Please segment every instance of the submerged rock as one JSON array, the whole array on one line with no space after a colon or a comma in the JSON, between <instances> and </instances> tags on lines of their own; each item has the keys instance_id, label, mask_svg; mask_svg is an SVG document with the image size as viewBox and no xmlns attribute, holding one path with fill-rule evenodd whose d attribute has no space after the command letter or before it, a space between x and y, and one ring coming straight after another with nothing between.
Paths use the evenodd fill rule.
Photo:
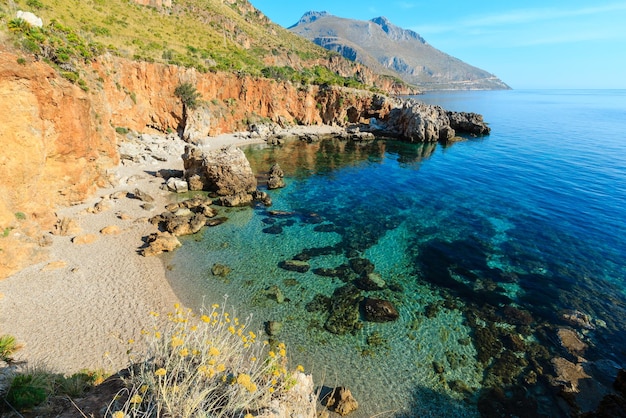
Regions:
<instances>
[{"instance_id":1,"label":"submerged rock","mask_svg":"<svg viewBox=\"0 0 626 418\"><path fill-rule=\"evenodd\" d=\"M286 270L301 273L306 273L310 268L309 262L298 260L291 259L293 260L286 260L279 263L279 267Z\"/></svg>"},{"instance_id":2,"label":"submerged rock","mask_svg":"<svg viewBox=\"0 0 626 418\"><path fill-rule=\"evenodd\" d=\"M331 298L331 305L330 314L325 323L324 328L331 333L342 335L360 329L362 325L359 320L360 315L359 310L359 304L363 298L359 290L354 285L348 284L335 290Z\"/></svg>"},{"instance_id":3,"label":"submerged rock","mask_svg":"<svg viewBox=\"0 0 626 418\"><path fill-rule=\"evenodd\" d=\"M211 272L214 276L225 277L233 270L228 266L223 264L216 263L211 267Z\"/></svg>"},{"instance_id":4,"label":"submerged rock","mask_svg":"<svg viewBox=\"0 0 626 418\"><path fill-rule=\"evenodd\" d=\"M373 272L368 274L362 274L355 282L356 286L360 289L367 291L371 291L380 290L384 289L386 287L386 283L378 273Z\"/></svg>"},{"instance_id":5,"label":"submerged rock","mask_svg":"<svg viewBox=\"0 0 626 418\"><path fill-rule=\"evenodd\" d=\"M364 317L367 321L376 322L387 322L394 321L399 318L399 313L395 307L391 302L385 300L373 298L368 298L363 301L363 309Z\"/></svg>"}]
</instances>

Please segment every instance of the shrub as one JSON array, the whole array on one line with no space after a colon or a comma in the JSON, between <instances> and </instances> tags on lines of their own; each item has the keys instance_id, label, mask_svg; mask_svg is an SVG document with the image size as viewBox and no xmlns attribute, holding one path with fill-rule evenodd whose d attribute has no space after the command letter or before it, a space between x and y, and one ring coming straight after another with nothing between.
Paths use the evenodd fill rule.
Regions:
<instances>
[{"instance_id":1,"label":"shrub","mask_svg":"<svg viewBox=\"0 0 626 418\"><path fill-rule=\"evenodd\" d=\"M238 416L267 407L272 399L286 393L295 383L295 378L286 369L287 360L285 347L282 343L272 347L266 342L259 342L255 333L247 330L249 321L241 322L216 304L198 317L189 310L185 311L176 306L176 311L168 315L164 328L156 326L158 314L154 313L155 325L152 330L142 332L147 350L138 357L131 352L131 375L126 391L109 405L107 416L176 416L180 417L207 416L215 417Z\"/></svg>"},{"instance_id":2,"label":"shrub","mask_svg":"<svg viewBox=\"0 0 626 418\"><path fill-rule=\"evenodd\" d=\"M0 360L4 361L9 363L13 361L12 355L22 347L17 342L14 336L8 335L0 336ZM8 232L10 232L11 228L5 228L5 232L4 236L8 236Z\"/></svg>"},{"instance_id":3,"label":"shrub","mask_svg":"<svg viewBox=\"0 0 626 418\"><path fill-rule=\"evenodd\" d=\"M17 58L17 63L21 65L25 65L26 63L26 59L22 57L18 57L20 58Z\"/></svg>"},{"instance_id":4,"label":"shrub","mask_svg":"<svg viewBox=\"0 0 626 418\"><path fill-rule=\"evenodd\" d=\"M13 378L8 389L5 399L14 409L19 410L29 409L46 401L52 392L55 385L55 382L59 375L51 373L41 367L35 367L16 374Z\"/></svg>"},{"instance_id":5,"label":"shrub","mask_svg":"<svg viewBox=\"0 0 626 418\"><path fill-rule=\"evenodd\" d=\"M123 127L116 127L115 129L116 133L123 135L127 134L130 131L127 128Z\"/></svg>"},{"instance_id":6,"label":"shrub","mask_svg":"<svg viewBox=\"0 0 626 418\"><path fill-rule=\"evenodd\" d=\"M20 220L24 220L26 219L26 215L22 212L16 212L14 215L16 219Z\"/></svg>"}]
</instances>

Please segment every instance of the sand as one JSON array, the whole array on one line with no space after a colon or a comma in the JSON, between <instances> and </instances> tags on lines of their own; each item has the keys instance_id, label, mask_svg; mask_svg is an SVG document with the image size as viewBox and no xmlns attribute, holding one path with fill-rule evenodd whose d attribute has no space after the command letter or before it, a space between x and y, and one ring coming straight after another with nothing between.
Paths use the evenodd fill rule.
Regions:
<instances>
[{"instance_id":1,"label":"sand","mask_svg":"<svg viewBox=\"0 0 626 418\"><path fill-rule=\"evenodd\" d=\"M162 189L163 179L154 175L160 169L182 169L181 155L185 144L179 140L166 139L161 135L148 147L157 148L161 161L148 156L137 163L126 160L110 172L112 186L98 191L95 196L78 205L57 209L57 217L74 219L81 230L65 236L52 235L48 261L32 265L0 282L0 334L12 334L25 347L16 354L16 359L26 361L28 365L44 365L53 371L68 374L84 369L103 369L112 373L128 365L129 340L138 339L142 329L149 329L151 322L150 311L169 312L178 301L166 278L164 265L158 257L144 257L136 250L143 245L142 238L158 230L146 220L161 212L166 204L171 201L173 193ZM207 139L203 144L208 148L219 148L230 144L238 145L263 141L259 138L249 139L240 134L231 134ZM140 207L146 203L130 197L136 188L151 195L155 200L152 209ZM105 208L101 212L91 213L97 204ZM101 233L108 226L110 233Z\"/></svg>"}]
</instances>

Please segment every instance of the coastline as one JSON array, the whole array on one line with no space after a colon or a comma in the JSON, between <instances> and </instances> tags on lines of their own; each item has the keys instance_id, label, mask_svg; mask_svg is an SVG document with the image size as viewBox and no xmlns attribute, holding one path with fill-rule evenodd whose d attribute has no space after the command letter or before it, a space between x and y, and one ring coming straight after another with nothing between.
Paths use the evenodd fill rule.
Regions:
<instances>
[{"instance_id":1,"label":"coastline","mask_svg":"<svg viewBox=\"0 0 626 418\"><path fill-rule=\"evenodd\" d=\"M151 136L168 152L146 162L136 162L126 159L109 172L110 186L97 191L95 195L77 205L57 208L57 218L73 220L71 229L63 235L46 234L50 237L49 256L47 260L27 267L0 282L0 333L14 336L23 347L14 358L31 366L44 366L55 372L70 374L83 369L102 369L112 373L128 365L129 341L139 337L142 329L151 327L150 311L165 313L172 310L178 299L166 279L165 267L159 257L144 257L138 253L143 237L157 231L157 227L148 222L148 218L160 213L176 194L162 189L163 179L155 175L160 170L182 170L183 164L181 157L186 142L159 134ZM265 142L263 138L247 138L240 134L228 134L208 138L200 143L206 149L217 149L230 145L238 146ZM147 203L132 197L136 188L153 197L155 201ZM307 127L307 132L324 132L326 127Z\"/></svg>"}]
</instances>

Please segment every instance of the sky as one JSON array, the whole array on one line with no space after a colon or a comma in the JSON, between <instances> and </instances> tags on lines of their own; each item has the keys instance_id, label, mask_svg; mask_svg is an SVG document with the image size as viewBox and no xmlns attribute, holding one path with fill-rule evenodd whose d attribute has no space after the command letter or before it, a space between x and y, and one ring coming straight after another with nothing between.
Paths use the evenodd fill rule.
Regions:
<instances>
[{"instance_id":1,"label":"sky","mask_svg":"<svg viewBox=\"0 0 626 418\"><path fill-rule=\"evenodd\" d=\"M336 16L361 20L384 16L397 26L416 31L432 46L461 60L494 74L514 89L579 88L583 89L604 88L626 88L626 1L604 0L586 1L576 0L527 0L523 2L486 0L478 1L386 0L249 0L252 4L277 24L288 27L296 23L304 13L311 10L328 12Z\"/></svg>"}]
</instances>

